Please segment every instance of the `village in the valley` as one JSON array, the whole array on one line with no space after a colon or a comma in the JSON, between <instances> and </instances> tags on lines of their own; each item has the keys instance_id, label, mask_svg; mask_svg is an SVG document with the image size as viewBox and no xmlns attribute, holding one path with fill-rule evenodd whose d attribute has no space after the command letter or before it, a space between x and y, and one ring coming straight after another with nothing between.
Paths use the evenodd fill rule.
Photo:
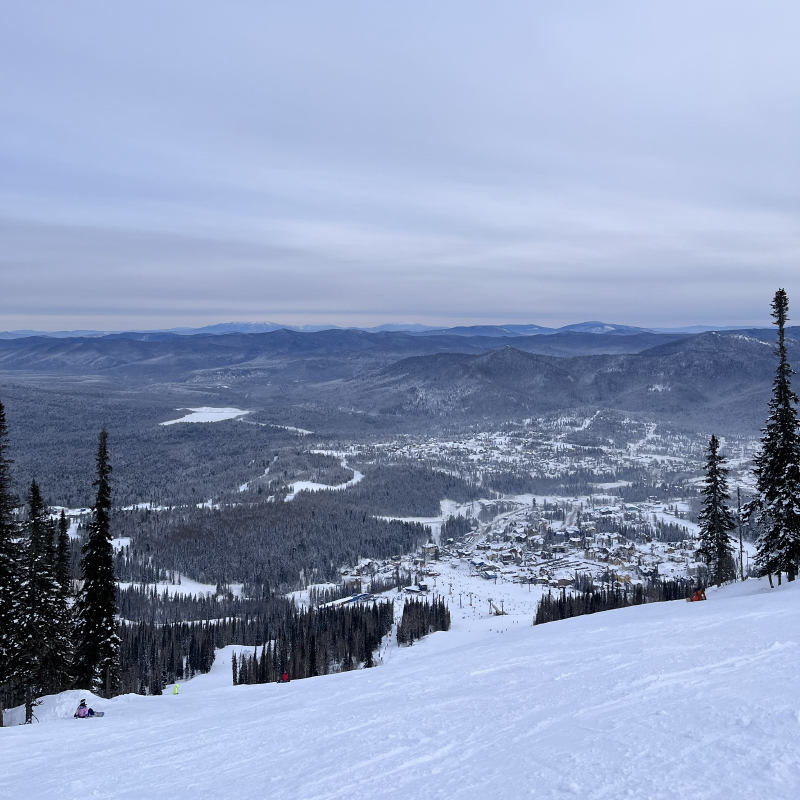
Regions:
<instances>
[{"instance_id":1,"label":"village in the valley","mask_svg":"<svg viewBox=\"0 0 800 800\"><path fill-rule=\"evenodd\" d=\"M487 474L512 470L554 481L580 475L588 492L578 495L508 494L461 504L443 500L440 517L413 519L431 527L430 541L411 554L399 554L386 561L364 559L341 570L343 581L364 600L372 594L371 588L403 583L403 594L438 594L446 596L451 607L480 609L485 616L534 612L539 598L549 591L574 591L590 583L596 587L623 590L658 580L698 581L704 566L696 551L699 527L696 521L704 445L702 437L660 432L656 426L625 419L612 421L619 441L591 439L586 436L599 421L598 414L586 419L531 420L506 430L452 438L409 439L349 452L347 458L363 461L365 455L378 459L425 461L440 469L485 480ZM731 471L732 507L737 512L737 491L751 488L749 467L755 443L747 438L724 442ZM754 550L745 533L740 541L738 528L734 535L737 571L749 575ZM448 536L448 521L458 520L464 534Z\"/></svg>"}]
</instances>

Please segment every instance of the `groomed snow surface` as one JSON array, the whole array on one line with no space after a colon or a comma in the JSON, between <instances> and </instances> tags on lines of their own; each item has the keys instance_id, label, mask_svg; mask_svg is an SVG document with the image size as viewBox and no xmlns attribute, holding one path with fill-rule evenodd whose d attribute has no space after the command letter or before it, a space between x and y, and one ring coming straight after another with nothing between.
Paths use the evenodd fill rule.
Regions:
<instances>
[{"instance_id":1,"label":"groomed snow surface","mask_svg":"<svg viewBox=\"0 0 800 800\"><path fill-rule=\"evenodd\" d=\"M464 619L456 612L452 631L434 634L411 647L393 651L382 667L297 681L287 685L231 686L230 647L220 653L211 673L180 685L180 695L89 700L107 716L93 720L72 720L71 714L83 693L73 692L46 700L37 711L41 724L0 729L0 796L18 798L284 798L288 800L327 798L618 798L795 798L800 786L800 581L771 590L757 580L708 592L708 602L652 604L532 627L530 615Z\"/></svg>"}]
</instances>

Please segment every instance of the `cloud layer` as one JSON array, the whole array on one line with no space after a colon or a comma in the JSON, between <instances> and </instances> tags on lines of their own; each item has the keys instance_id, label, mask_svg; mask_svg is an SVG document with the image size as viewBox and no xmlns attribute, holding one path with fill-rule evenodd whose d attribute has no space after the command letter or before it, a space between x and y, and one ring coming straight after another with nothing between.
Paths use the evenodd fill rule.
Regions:
<instances>
[{"instance_id":1,"label":"cloud layer","mask_svg":"<svg viewBox=\"0 0 800 800\"><path fill-rule=\"evenodd\" d=\"M590 318L653 325L764 322L769 298L779 284L800 300L800 48L800 7L791 2L469 2L306 2L40 3L32 1L5 12L0 32L0 212L1 328L150 327L246 319L336 323L528 321L554 325Z\"/></svg>"}]
</instances>

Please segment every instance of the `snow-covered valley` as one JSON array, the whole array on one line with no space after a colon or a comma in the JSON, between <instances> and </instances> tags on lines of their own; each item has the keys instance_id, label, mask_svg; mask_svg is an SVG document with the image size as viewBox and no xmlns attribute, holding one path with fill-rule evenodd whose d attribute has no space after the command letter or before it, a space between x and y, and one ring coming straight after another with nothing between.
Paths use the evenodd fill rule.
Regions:
<instances>
[{"instance_id":1,"label":"snow-covered valley","mask_svg":"<svg viewBox=\"0 0 800 800\"><path fill-rule=\"evenodd\" d=\"M752 580L710 591L708 603L655 603L532 627L530 614L464 618L454 608L452 630L435 634L409 648L391 648L381 667L278 684L231 686L230 648L220 652L211 672L180 685L180 694L93 701L106 717L82 722L70 718L80 692L47 699L36 711L41 724L0 729L1 796L33 798L304 798L465 798L518 797L779 798L796 796L800 783L800 698L798 656L800 584L769 590L765 581Z\"/></svg>"}]
</instances>

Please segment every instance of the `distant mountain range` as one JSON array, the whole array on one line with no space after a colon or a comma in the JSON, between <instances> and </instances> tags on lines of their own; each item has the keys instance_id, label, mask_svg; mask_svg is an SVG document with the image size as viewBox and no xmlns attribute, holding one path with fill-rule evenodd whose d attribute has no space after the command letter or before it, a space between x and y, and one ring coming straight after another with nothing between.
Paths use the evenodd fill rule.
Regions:
<instances>
[{"instance_id":1,"label":"distant mountain range","mask_svg":"<svg viewBox=\"0 0 800 800\"><path fill-rule=\"evenodd\" d=\"M232 377L248 375L304 382L316 382L350 377L364 371L379 369L402 358L445 353L483 354L512 344L518 350L556 357L583 355L635 353L682 338L687 334L662 334L642 332L625 336L613 333L596 334L567 331L546 336L538 335L523 336L517 333L473 335L432 331L428 335L398 331L369 332L356 329L334 329L312 332L279 329L264 333L199 334L188 336L165 332L111 334L100 337L57 338L45 336L0 340L0 371L70 375L89 375L129 379L144 375L160 380L185 381L201 372L207 375L223 372Z\"/></svg>"},{"instance_id":2,"label":"distant mountain range","mask_svg":"<svg viewBox=\"0 0 800 800\"><path fill-rule=\"evenodd\" d=\"M441 420L480 421L530 417L575 408L602 408L644 414L688 429L754 432L762 425L775 366L775 329L749 329L695 334L651 332L620 325L598 332L596 322L546 334L522 334L521 326L475 327L480 336L455 329L422 332L339 329L300 332L283 328L264 333L210 333L183 336L168 332L110 334L102 337L26 337L0 341L0 380L11 383L30 380L52 386L61 378L92 392L119 387L186 387L187 391L235 392L239 402L264 407L277 399L284 411L293 406L328 410L324 413L365 415L377 425ZM800 363L800 327L787 328L791 364Z\"/></svg>"},{"instance_id":3,"label":"distant mountain range","mask_svg":"<svg viewBox=\"0 0 800 800\"><path fill-rule=\"evenodd\" d=\"M564 358L524 351L511 344L482 354L446 352L403 359L374 372L360 375L331 389L326 401L372 413L452 419L496 419L535 416L574 408L613 409L639 413L692 430L744 431L753 434L763 424L776 364L772 337L751 329L745 333L707 332L675 339L634 353L588 354ZM800 328L786 329L791 364L800 362Z\"/></svg>"},{"instance_id":4,"label":"distant mountain range","mask_svg":"<svg viewBox=\"0 0 800 800\"><path fill-rule=\"evenodd\" d=\"M698 325L681 328L646 328L595 321L589 321L553 328L530 324L456 326L452 327L428 326L416 323L388 323L377 326L344 328L333 325L287 325L271 322L231 322L196 328L183 327L142 331L103 331L95 330L49 331L19 330L0 332L0 339L14 339L34 337L63 338L128 338L150 341L162 340L174 336L245 334L259 334L282 330L288 330L305 333L314 333L330 330L358 330L370 333L391 332L402 332L414 335L428 335L508 337L556 334L570 332L592 334L623 335L635 335L644 333L693 334L709 331L738 330L752 329L752 326L718 326Z\"/></svg>"}]
</instances>

